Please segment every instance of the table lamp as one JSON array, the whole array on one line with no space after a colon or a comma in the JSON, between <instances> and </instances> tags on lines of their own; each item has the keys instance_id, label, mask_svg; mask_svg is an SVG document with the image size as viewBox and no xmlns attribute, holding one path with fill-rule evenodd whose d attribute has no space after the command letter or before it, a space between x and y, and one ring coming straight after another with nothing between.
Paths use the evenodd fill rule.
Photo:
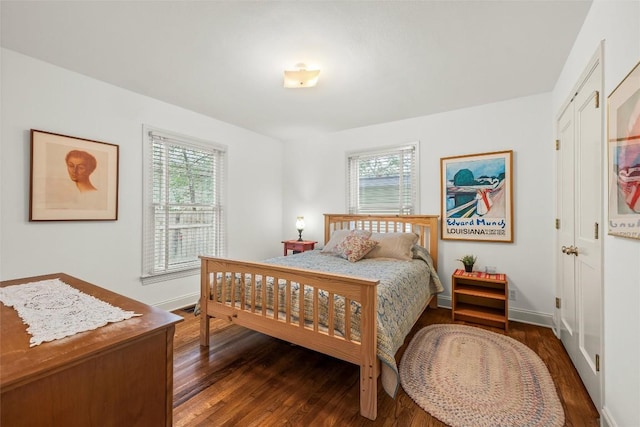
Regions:
<instances>
[{"instance_id":1,"label":"table lamp","mask_svg":"<svg viewBox=\"0 0 640 427\"><path fill-rule=\"evenodd\" d=\"M302 241L302 239L301 234L305 226L304 219L304 217L302 216L298 216L296 222L296 228L299 234L299 236L298 241Z\"/></svg>"}]
</instances>

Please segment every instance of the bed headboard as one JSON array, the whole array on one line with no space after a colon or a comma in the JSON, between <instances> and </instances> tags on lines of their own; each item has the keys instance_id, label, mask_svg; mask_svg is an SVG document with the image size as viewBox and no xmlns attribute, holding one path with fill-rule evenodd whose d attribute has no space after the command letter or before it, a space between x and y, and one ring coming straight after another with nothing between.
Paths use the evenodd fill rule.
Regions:
<instances>
[{"instance_id":1,"label":"bed headboard","mask_svg":"<svg viewBox=\"0 0 640 427\"><path fill-rule=\"evenodd\" d=\"M333 231L343 229L361 229L379 233L394 232L414 232L419 236L418 244L429 250L435 267L437 270L438 244L438 215L379 215L357 214L324 214L325 221L324 244L328 242Z\"/></svg>"}]
</instances>

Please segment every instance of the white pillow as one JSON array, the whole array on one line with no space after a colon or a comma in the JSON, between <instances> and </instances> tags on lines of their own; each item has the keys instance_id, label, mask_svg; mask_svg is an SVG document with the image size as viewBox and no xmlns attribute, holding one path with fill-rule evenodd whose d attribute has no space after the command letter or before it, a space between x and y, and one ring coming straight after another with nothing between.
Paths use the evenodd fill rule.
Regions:
<instances>
[{"instance_id":1,"label":"white pillow","mask_svg":"<svg viewBox=\"0 0 640 427\"><path fill-rule=\"evenodd\" d=\"M352 233L361 237L369 238L373 234L369 231L361 230L339 229L333 232L329 240L321 251L321 253L337 254L336 249L337 245L341 243L346 237Z\"/></svg>"},{"instance_id":2,"label":"white pillow","mask_svg":"<svg viewBox=\"0 0 640 427\"><path fill-rule=\"evenodd\" d=\"M367 259L374 258L389 258L403 260L411 260L413 257L412 251L413 245L417 243L419 236L414 233L408 233L395 232L391 233L372 233L371 240L379 241L377 245L363 257Z\"/></svg>"}]
</instances>

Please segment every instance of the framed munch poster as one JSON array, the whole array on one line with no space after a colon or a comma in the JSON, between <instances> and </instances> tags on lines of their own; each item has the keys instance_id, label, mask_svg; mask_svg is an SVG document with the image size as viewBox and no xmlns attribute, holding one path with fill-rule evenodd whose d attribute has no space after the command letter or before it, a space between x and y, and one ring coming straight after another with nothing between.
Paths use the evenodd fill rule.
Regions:
<instances>
[{"instance_id":1,"label":"framed munch poster","mask_svg":"<svg viewBox=\"0 0 640 427\"><path fill-rule=\"evenodd\" d=\"M118 208L118 177L119 147L113 144L31 129L31 164L29 221L111 220L117 220Z\"/></svg>"},{"instance_id":2,"label":"framed munch poster","mask_svg":"<svg viewBox=\"0 0 640 427\"><path fill-rule=\"evenodd\" d=\"M503 151L441 158L441 194L442 240L462 240L504 242L513 242L513 205L512 182L513 176L512 157L513 151Z\"/></svg>"}]
</instances>

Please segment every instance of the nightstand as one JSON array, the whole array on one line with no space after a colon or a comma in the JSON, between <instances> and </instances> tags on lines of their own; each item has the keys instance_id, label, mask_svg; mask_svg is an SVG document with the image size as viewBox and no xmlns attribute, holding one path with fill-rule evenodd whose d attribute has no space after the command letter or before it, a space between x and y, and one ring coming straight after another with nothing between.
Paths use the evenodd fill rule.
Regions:
<instances>
[{"instance_id":1,"label":"nightstand","mask_svg":"<svg viewBox=\"0 0 640 427\"><path fill-rule=\"evenodd\" d=\"M467 272L458 268L452 275L452 320L462 320L497 327L508 331L508 281L505 273L492 274L481 272Z\"/></svg>"},{"instance_id":2,"label":"nightstand","mask_svg":"<svg viewBox=\"0 0 640 427\"><path fill-rule=\"evenodd\" d=\"M284 256L287 256L289 250L293 251L293 254L304 252L308 250L313 250L316 243L316 241L308 241L302 240L304 241L294 240L287 240L282 242L284 246Z\"/></svg>"}]
</instances>

